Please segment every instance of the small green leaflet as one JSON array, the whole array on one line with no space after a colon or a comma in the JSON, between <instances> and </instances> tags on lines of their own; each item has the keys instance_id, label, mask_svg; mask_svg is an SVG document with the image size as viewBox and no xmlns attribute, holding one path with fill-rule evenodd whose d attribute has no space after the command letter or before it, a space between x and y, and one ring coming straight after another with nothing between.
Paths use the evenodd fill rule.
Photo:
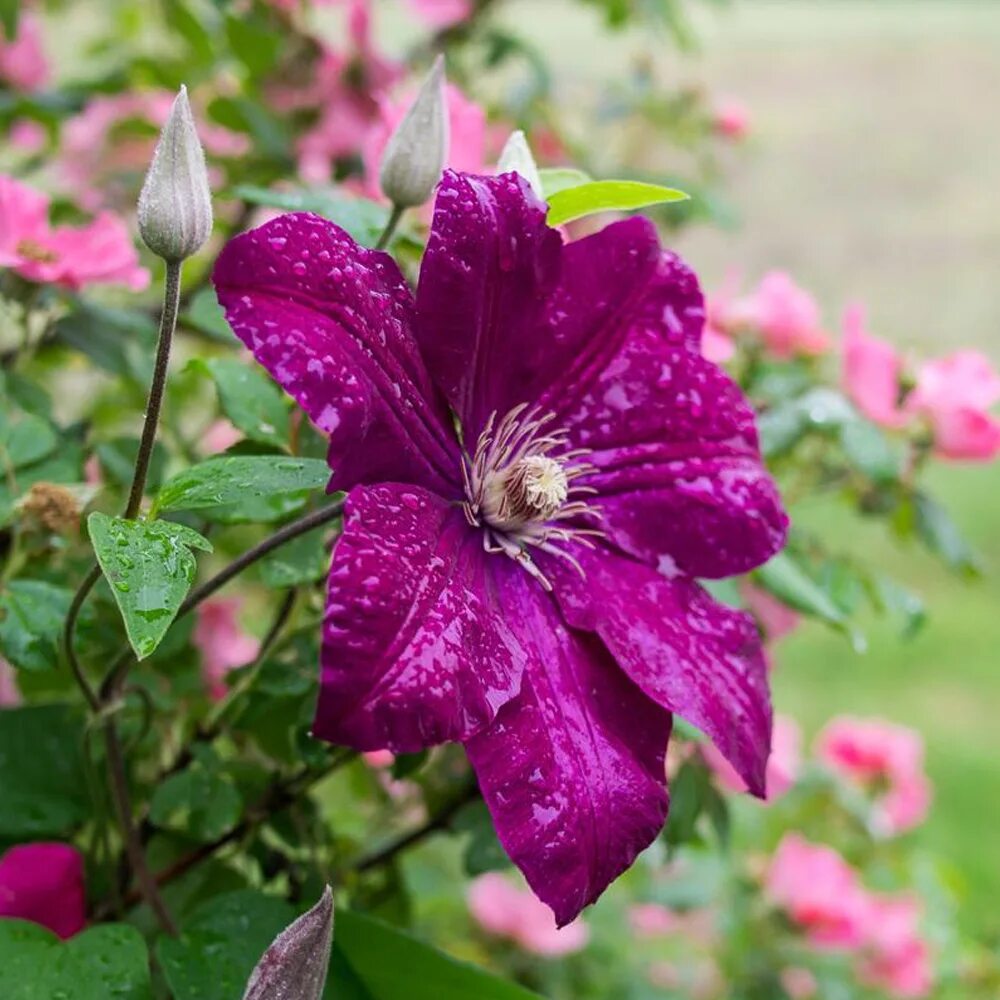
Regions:
<instances>
[{"instance_id":1,"label":"small green leaflet","mask_svg":"<svg viewBox=\"0 0 1000 1000\"><path fill-rule=\"evenodd\" d=\"M324 486L330 475L329 467L324 460L270 456L227 456L208 460L179 473L165 484L156 498L151 515L167 511L225 507L252 499L265 499L301 494Z\"/></svg>"},{"instance_id":2,"label":"small green leaflet","mask_svg":"<svg viewBox=\"0 0 1000 1000\"><path fill-rule=\"evenodd\" d=\"M58 668L63 625L72 599L71 591L43 581L19 579L10 582L0 594L0 651L15 667L30 671L43 671Z\"/></svg>"},{"instance_id":3,"label":"small green leaflet","mask_svg":"<svg viewBox=\"0 0 1000 1000\"><path fill-rule=\"evenodd\" d=\"M21 920L0 920L0 995L6 1000L39 1000L43 998L74 1000L151 1000L152 996L147 949L139 930L124 924L106 924L90 928L64 942L46 928Z\"/></svg>"},{"instance_id":4,"label":"small green leaflet","mask_svg":"<svg viewBox=\"0 0 1000 1000\"><path fill-rule=\"evenodd\" d=\"M274 383L259 370L237 360L229 358L212 358L205 361L197 360L192 365L207 372L216 384L222 410L237 428L253 441L281 448L288 448L288 400Z\"/></svg>"},{"instance_id":5,"label":"small green leaflet","mask_svg":"<svg viewBox=\"0 0 1000 1000\"><path fill-rule=\"evenodd\" d=\"M593 214L606 211L628 211L660 204L687 200L689 196L678 190L658 185L633 181L592 181L559 190L548 197L549 206L548 223L553 227Z\"/></svg>"},{"instance_id":6,"label":"small green leaflet","mask_svg":"<svg viewBox=\"0 0 1000 1000\"><path fill-rule=\"evenodd\" d=\"M123 617L128 637L138 659L144 659L156 649L176 615L195 578L196 561L191 548L213 551L209 541L189 527L171 522L127 520L95 512L88 517L88 530L99 562Z\"/></svg>"}]
</instances>

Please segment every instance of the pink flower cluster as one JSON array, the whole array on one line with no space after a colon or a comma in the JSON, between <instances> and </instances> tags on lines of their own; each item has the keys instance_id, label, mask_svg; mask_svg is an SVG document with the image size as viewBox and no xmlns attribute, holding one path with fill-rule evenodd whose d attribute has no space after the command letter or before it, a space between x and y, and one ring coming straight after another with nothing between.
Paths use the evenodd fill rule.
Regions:
<instances>
[{"instance_id":1,"label":"pink flower cluster","mask_svg":"<svg viewBox=\"0 0 1000 1000\"><path fill-rule=\"evenodd\" d=\"M873 828L880 836L891 836L913 828L926 817L931 798L931 787L923 767L924 749L920 734L911 729L879 719L864 719L845 716L832 719L817 738L817 757L839 776L871 794L873 802Z\"/></svg>"},{"instance_id":2,"label":"pink flower cluster","mask_svg":"<svg viewBox=\"0 0 1000 1000\"><path fill-rule=\"evenodd\" d=\"M110 212L101 212L87 225L51 227L48 220L49 200L45 195L7 175L0 175L0 267L10 268L27 280L55 284L75 290L94 284L117 283L139 291L148 286L151 274L139 264L138 254L123 222Z\"/></svg>"},{"instance_id":3,"label":"pink flower cluster","mask_svg":"<svg viewBox=\"0 0 1000 1000\"><path fill-rule=\"evenodd\" d=\"M552 913L530 890L517 888L505 877L496 873L487 873L474 879L468 889L467 900L470 913L478 925L489 935L508 940L534 954L546 957L556 957L579 951L587 945L590 929L580 917L558 929Z\"/></svg>"},{"instance_id":4,"label":"pink flower cluster","mask_svg":"<svg viewBox=\"0 0 1000 1000\"><path fill-rule=\"evenodd\" d=\"M15 918L34 922L49 929L62 938L69 938L81 931L86 924L86 902L83 859L77 850L68 844L41 842L14 846L0 857L0 918Z\"/></svg>"},{"instance_id":5,"label":"pink flower cluster","mask_svg":"<svg viewBox=\"0 0 1000 1000\"><path fill-rule=\"evenodd\" d=\"M873 893L865 888L856 871L831 847L814 844L794 832L783 837L771 861L764 883L764 893L772 905L783 910L792 922L803 931L809 944L821 949L839 948L854 952L858 978L870 986L902 999L929 996L933 981L930 951L920 932L921 905L913 896Z\"/></svg>"},{"instance_id":6,"label":"pink flower cluster","mask_svg":"<svg viewBox=\"0 0 1000 1000\"><path fill-rule=\"evenodd\" d=\"M904 428L918 421L924 421L932 434L935 453L943 458L958 460L990 460L1000 454L1000 419L989 412L1000 400L1000 377L985 356L974 350L961 350L925 363L917 369L914 376L907 376L903 357L891 344L870 334L867 329L862 308L855 304L848 309L845 318L843 383L845 390L863 413L876 423L892 429Z\"/></svg>"},{"instance_id":7,"label":"pink flower cluster","mask_svg":"<svg viewBox=\"0 0 1000 1000\"><path fill-rule=\"evenodd\" d=\"M44 51L41 20L31 11L22 11L18 20L18 30L15 39L6 39L3 26L0 26L0 81L16 90L29 93L41 90L48 85L52 74Z\"/></svg>"},{"instance_id":8,"label":"pink flower cluster","mask_svg":"<svg viewBox=\"0 0 1000 1000\"><path fill-rule=\"evenodd\" d=\"M242 607L242 598L216 598L205 601L197 609L197 619L192 638L202 657L202 678L210 698L217 700L224 698L228 691L225 678L229 672L254 660L260 649L259 641L245 632L239 624L239 614Z\"/></svg>"}]
</instances>

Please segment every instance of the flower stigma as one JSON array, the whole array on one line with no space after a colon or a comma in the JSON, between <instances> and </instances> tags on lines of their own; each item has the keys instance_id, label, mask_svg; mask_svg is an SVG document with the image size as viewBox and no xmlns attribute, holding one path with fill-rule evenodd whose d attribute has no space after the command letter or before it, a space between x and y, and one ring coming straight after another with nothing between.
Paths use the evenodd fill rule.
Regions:
<instances>
[{"instance_id":1,"label":"flower stigma","mask_svg":"<svg viewBox=\"0 0 1000 1000\"><path fill-rule=\"evenodd\" d=\"M531 558L529 546L566 560L583 576L581 565L560 543L575 541L593 547L589 536L604 534L598 529L571 523L586 518L600 519L600 511L579 496L597 492L591 487L575 485L575 481L596 471L594 466L582 460L589 449L563 450L569 441L567 429L549 430L554 414L539 415L525 403L515 407L498 423L496 411L489 417L478 439L473 457L462 464L467 498L462 507L470 525L482 528L485 551L505 554L523 566L548 591L552 585Z\"/></svg>"}]
</instances>

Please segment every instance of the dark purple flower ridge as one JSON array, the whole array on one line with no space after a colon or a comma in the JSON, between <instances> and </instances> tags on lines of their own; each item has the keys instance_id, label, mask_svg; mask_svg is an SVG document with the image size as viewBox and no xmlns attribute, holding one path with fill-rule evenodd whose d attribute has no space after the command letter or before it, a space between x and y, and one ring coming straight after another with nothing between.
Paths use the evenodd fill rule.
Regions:
<instances>
[{"instance_id":1,"label":"dark purple flower ridge","mask_svg":"<svg viewBox=\"0 0 1000 1000\"><path fill-rule=\"evenodd\" d=\"M758 795L762 795L772 724L760 639L749 616L714 602L693 578L735 575L762 563L782 545L788 524L774 485L762 467L752 413L734 382L699 354L705 309L695 275L674 255L661 249L652 223L635 216L571 244L545 225L545 208L516 174L490 178L447 172L441 184L415 299L391 257L359 246L340 228L311 214L286 215L230 242L213 275L231 326L260 362L330 438L331 488L349 490L343 532L333 553L323 637L321 688L315 734L363 750L412 751L449 740L464 743L505 848L562 925L593 901L659 833L667 813L664 756L674 712L705 732Z\"/></svg>"}]
</instances>

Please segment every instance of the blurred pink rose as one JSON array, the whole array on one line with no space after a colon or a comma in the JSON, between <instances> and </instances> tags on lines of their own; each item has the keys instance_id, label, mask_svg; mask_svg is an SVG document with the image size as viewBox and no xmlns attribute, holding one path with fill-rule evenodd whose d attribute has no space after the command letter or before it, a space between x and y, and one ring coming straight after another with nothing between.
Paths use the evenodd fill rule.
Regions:
<instances>
[{"instance_id":1,"label":"blurred pink rose","mask_svg":"<svg viewBox=\"0 0 1000 1000\"><path fill-rule=\"evenodd\" d=\"M784 969L780 974L780 981L785 991L792 1000L807 1000L817 995L818 989L818 983L814 974L808 968L791 966Z\"/></svg>"},{"instance_id":2,"label":"blurred pink rose","mask_svg":"<svg viewBox=\"0 0 1000 1000\"><path fill-rule=\"evenodd\" d=\"M737 140L743 139L749 133L750 118L749 111L746 105L738 100L727 99L719 102L714 111L713 126L717 133L727 138Z\"/></svg>"},{"instance_id":3,"label":"blurred pink rose","mask_svg":"<svg viewBox=\"0 0 1000 1000\"><path fill-rule=\"evenodd\" d=\"M762 629L765 640L769 643L773 643L790 634L797 628L801 621L801 615L765 590L753 584L743 582L740 586L740 592L748 608Z\"/></svg>"},{"instance_id":4,"label":"blurred pink rose","mask_svg":"<svg viewBox=\"0 0 1000 1000\"><path fill-rule=\"evenodd\" d=\"M701 347L703 356L708 360L716 364L722 364L731 359L735 353L735 345L731 338L712 326L706 325L703 331Z\"/></svg>"},{"instance_id":5,"label":"blurred pink rose","mask_svg":"<svg viewBox=\"0 0 1000 1000\"><path fill-rule=\"evenodd\" d=\"M628 910L628 922L633 933L639 938L652 938L670 935L677 930L680 922L674 912L668 908L659 904L651 903L633 904Z\"/></svg>"},{"instance_id":6,"label":"blurred pink rose","mask_svg":"<svg viewBox=\"0 0 1000 1000\"><path fill-rule=\"evenodd\" d=\"M83 859L79 852L69 844L40 842L12 847L0 859L0 917L24 919L42 925L64 939L72 937L84 928L86 921L86 907Z\"/></svg>"},{"instance_id":7,"label":"blurred pink rose","mask_svg":"<svg viewBox=\"0 0 1000 1000\"><path fill-rule=\"evenodd\" d=\"M75 290L92 284L107 283L123 284L132 290L141 290L149 285L150 273L140 266L137 252L122 221L111 213L102 212L84 226L58 226L51 229L48 222L48 197L7 175L0 175L0 267L10 267L27 280L56 284Z\"/></svg>"},{"instance_id":8,"label":"blurred pink rose","mask_svg":"<svg viewBox=\"0 0 1000 1000\"><path fill-rule=\"evenodd\" d=\"M788 833L783 837L771 861L763 887L765 896L772 904L785 910L791 920L802 928L808 940L817 947L854 948L862 943L866 930L867 896L854 869L832 848L811 843L797 833Z\"/></svg>"},{"instance_id":9,"label":"blurred pink rose","mask_svg":"<svg viewBox=\"0 0 1000 1000\"><path fill-rule=\"evenodd\" d=\"M78 114L64 124L58 164L64 182L82 207L92 211L106 204L133 199L137 181L141 179L150 163L158 132L165 124L176 95L166 89L94 95ZM199 114L198 133L207 154L217 158L237 158L249 152L250 139L245 135L211 123ZM143 132L135 133L136 123L147 126Z\"/></svg>"},{"instance_id":10,"label":"blurred pink rose","mask_svg":"<svg viewBox=\"0 0 1000 1000\"><path fill-rule=\"evenodd\" d=\"M384 750L367 751L361 754L362 758L368 766L379 770L391 767L395 761L395 755L392 751Z\"/></svg>"},{"instance_id":11,"label":"blurred pink rose","mask_svg":"<svg viewBox=\"0 0 1000 1000\"><path fill-rule=\"evenodd\" d=\"M244 439L244 435L229 421L225 419L218 419L209 426L202 436L200 443L200 449L203 454L214 455L223 452Z\"/></svg>"},{"instance_id":12,"label":"blurred pink rose","mask_svg":"<svg viewBox=\"0 0 1000 1000\"><path fill-rule=\"evenodd\" d=\"M409 5L420 18L429 26L433 28L446 28L468 17L472 9L471 0L408 0Z\"/></svg>"},{"instance_id":13,"label":"blurred pink rose","mask_svg":"<svg viewBox=\"0 0 1000 1000\"><path fill-rule=\"evenodd\" d=\"M749 327L760 333L767 348L775 357L786 358L798 355L814 355L823 353L829 349L830 339L821 326L819 308L814 298L794 282L790 275L782 271L770 271L764 275L754 291L733 303L729 313L729 322L741 327Z\"/></svg>"},{"instance_id":14,"label":"blurred pink rose","mask_svg":"<svg viewBox=\"0 0 1000 1000\"><path fill-rule=\"evenodd\" d=\"M466 98L456 86L448 83L446 90L450 132L450 146L446 165L452 169L474 173L487 173L487 125L485 112L482 107ZM365 193L371 197L382 197L378 179L381 157L390 136L407 112L413 97L411 93L401 99L385 99L379 101L379 121L369 130L362 148Z\"/></svg>"},{"instance_id":15,"label":"blurred pink rose","mask_svg":"<svg viewBox=\"0 0 1000 1000\"><path fill-rule=\"evenodd\" d=\"M16 120L11 124L8 134L8 142L21 153L28 155L37 154L45 148L47 141L47 132L44 126L34 120L21 118Z\"/></svg>"},{"instance_id":16,"label":"blurred pink rose","mask_svg":"<svg viewBox=\"0 0 1000 1000\"><path fill-rule=\"evenodd\" d=\"M961 350L945 357L927 362L917 372L917 383L906 404L908 410L924 414L929 419L933 432L936 453L943 457L962 460L990 460L1000 454L1000 420L987 412L1000 400L1000 377L985 356L973 350Z\"/></svg>"},{"instance_id":17,"label":"blurred pink rose","mask_svg":"<svg viewBox=\"0 0 1000 1000\"><path fill-rule=\"evenodd\" d=\"M868 986L885 991L887 995L900 998L917 998L929 996L933 985L933 969L929 947L918 931L923 909L918 899L908 895L895 896L870 894L866 922L866 940L858 965L858 978Z\"/></svg>"},{"instance_id":18,"label":"blurred pink rose","mask_svg":"<svg viewBox=\"0 0 1000 1000\"><path fill-rule=\"evenodd\" d=\"M47 86L51 78L50 68L44 51L42 24L38 16L31 12L22 11L19 17L17 35L13 40L7 41L3 29L0 25L0 79L14 89L25 92L36 92Z\"/></svg>"},{"instance_id":19,"label":"blurred pink rose","mask_svg":"<svg viewBox=\"0 0 1000 1000\"><path fill-rule=\"evenodd\" d=\"M467 902L471 916L487 934L513 941L525 950L546 957L555 957L576 952L584 948L589 938L589 929L582 919L578 918L562 928L557 928L551 911L528 890L515 888L502 874L488 873L473 879L468 889Z\"/></svg>"},{"instance_id":20,"label":"blurred pink rose","mask_svg":"<svg viewBox=\"0 0 1000 1000\"><path fill-rule=\"evenodd\" d=\"M777 714L774 719L771 754L768 760L766 772L767 801L771 801L785 794L795 784L801 769L801 730L796 721L788 716ZM747 786L729 763L713 745L707 742L701 745L701 753L722 786L732 791L747 792Z\"/></svg>"},{"instance_id":21,"label":"blurred pink rose","mask_svg":"<svg viewBox=\"0 0 1000 1000\"><path fill-rule=\"evenodd\" d=\"M4 659L0 656L0 708L8 707L15 707L21 704L22 699L17 681L15 669Z\"/></svg>"},{"instance_id":22,"label":"blurred pink rose","mask_svg":"<svg viewBox=\"0 0 1000 1000\"><path fill-rule=\"evenodd\" d=\"M901 427L907 418L900 408L900 387L903 365L902 359L892 345L868 334L863 306L855 302L846 309L843 322L843 370L842 381L844 389L862 413L877 424L891 428Z\"/></svg>"},{"instance_id":23,"label":"blurred pink rose","mask_svg":"<svg viewBox=\"0 0 1000 1000\"><path fill-rule=\"evenodd\" d=\"M871 792L875 810L873 820L877 832L887 836L897 834L918 825L926 817L931 797L931 787L924 771L924 750L922 737L917 731L878 718L864 719L841 715L831 720L817 737L816 752L819 759L839 775Z\"/></svg>"},{"instance_id":24,"label":"blurred pink rose","mask_svg":"<svg viewBox=\"0 0 1000 1000\"><path fill-rule=\"evenodd\" d=\"M213 700L221 700L229 691L224 679L230 671L253 661L259 652L260 642L242 630L238 618L243 602L240 597L208 599L197 607L197 622L193 634L194 645L200 650L202 659L202 676L209 695Z\"/></svg>"}]
</instances>

